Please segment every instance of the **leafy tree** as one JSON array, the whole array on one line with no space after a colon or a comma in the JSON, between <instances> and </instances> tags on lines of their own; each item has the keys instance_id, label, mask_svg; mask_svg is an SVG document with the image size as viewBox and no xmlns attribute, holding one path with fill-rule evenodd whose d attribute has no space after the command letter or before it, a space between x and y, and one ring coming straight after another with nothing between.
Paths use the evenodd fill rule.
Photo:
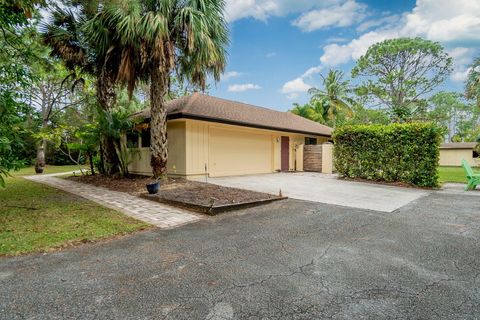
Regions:
<instances>
[{"instance_id":1,"label":"leafy tree","mask_svg":"<svg viewBox=\"0 0 480 320\"><path fill-rule=\"evenodd\" d=\"M0 0L0 27L3 31L7 28L26 24L28 19L33 17L37 7L45 5L45 1L41 0L14 0L16 1Z\"/></svg>"},{"instance_id":2,"label":"leafy tree","mask_svg":"<svg viewBox=\"0 0 480 320\"><path fill-rule=\"evenodd\" d=\"M308 119L313 120L315 116L313 109L311 105L307 103L308 104L301 105L297 103L295 103L294 102L293 107L289 112Z\"/></svg>"},{"instance_id":3,"label":"leafy tree","mask_svg":"<svg viewBox=\"0 0 480 320\"><path fill-rule=\"evenodd\" d=\"M80 157L83 151L88 159L90 167L91 174L95 176L94 160L93 160L98 148L99 134L96 124L88 123L77 129L74 135L77 140L76 142L70 143L67 146L68 150L77 151ZM72 158L70 155L72 153L68 152L69 157ZM84 170L80 169L82 173L82 175ZM79 161L76 162L79 164Z\"/></svg>"},{"instance_id":4,"label":"leafy tree","mask_svg":"<svg viewBox=\"0 0 480 320\"><path fill-rule=\"evenodd\" d=\"M78 81L70 81L72 80L67 71L61 64L56 61L52 61L47 64L41 63L34 64L32 67L35 76L29 89L26 94L29 104L38 110L41 123L41 130L45 131L51 126L57 117L68 108L73 108L78 107L87 100L85 95L77 85ZM35 165L36 170L42 169L45 165L45 156L47 145L47 139L40 139L37 146L37 153Z\"/></svg>"},{"instance_id":5,"label":"leafy tree","mask_svg":"<svg viewBox=\"0 0 480 320\"><path fill-rule=\"evenodd\" d=\"M379 110L365 107L361 104L357 103L353 103L352 108L353 116L349 119L346 120L343 124L353 125L366 124L383 124L385 125L391 123L387 113L382 110Z\"/></svg>"},{"instance_id":6,"label":"leafy tree","mask_svg":"<svg viewBox=\"0 0 480 320\"><path fill-rule=\"evenodd\" d=\"M18 96L7 90L0 93L0 117L1 121L0 128L0 187L5 187L5 182L4 177L7 176L10 170L16 170L23 166L25 163L24 159L20 156L22 150L25 150L25 142L26 138L29 134L27 125L28 115L32 112L28 105L17 101ZM4 77L1 77L0 82L4 80Z\"/></svg>"},{"instance_id":7,"label":"leafy tree","mask_svg":"<svg viewBox=\"0 0 480 320\"><path fill-rule=\"evenodd\" d=\"M60 58L71 72L71 78L80 80L86 75L90 76L95 79L95 90L98 105L105 111L109 111L115 108L117 98L115 84L119 72L121 49L112 38L110 29L99 29L94 32L88 29L98 13L108 2L93 0L65 0L62 5L57 4L52 5L51 20L42 27L43 41L52 49L52 56ZM118 171L119 160L116 154L113 142L106 135L100 138L102 146L102 155L104 166L103 170L107 173L111 174Z\"/></svg>"},{"instance_id":8,"label":"leafy tree","mask_svg":"<svg viewBox=\"0 0 480 320\"><path fill-rule=\"evenodd\" d=\"M25 164L25 154L29 153L26 143L29 135L29 115L33 113L31 109L25 102L25 97L19 88L27 88L33 76L28 66L28 62L34 57L31 50L32 38L31 34L36 30L29 25L27 19L33 11L33 4L38 1L19 1L15 2L0 2L0 120L0 186L5 186L5 177L9 171L17 169Z\"/></svg>"},{"instance_id":9,"label":"leafy tree","mask_svg":"<svg viewBox=\"0 0 480 320\"><path fill-rule=\"evenodd\" d=\"M464 110L459 114L457 122L457 126L454 137L451 139L456 142L463 142L461 141L470 142L476 142L479 136L480 120L480 114L479 110L474 106L476 105L466 104Z\"/></svg>"},{"instance_id":10,"label":"leafy tree","mask_svg":"<svg viewBox=\"0 0 480 320\"><path fill-rule=\"evenodd\" d=\"M472 110L462 101L462 96L458 93L441 91L429 98L429 111L426 116L427 120L431 120L440 126L446 128L446 141L451 142L457 133L459 123L463 117L463 115Z\"/></svg>"},{"instance_id":11,"label":"leafy tree","mask_svg":"<svg viewBox=\"0 0 480 320\"><path fill-rule=\"evenodd\" d=\"M480 57L477 57L474 61L472 65L470 67L466 84L466 96L468 99L472 99L476 101L476 104L479 109L480 107Z\"/></svg>"},{"instance_id":12,"label":"leafy tree","mask_svg":"<svg viewBox=\"0 0 480 320\"><path fill-rule=\"evenodd\" d=\"M303 106L295 103L294 108L290 110L290 112L308 119L322 124L329 125L334 125L334 121L338 120L338 118L329 118L334 114L329 114L327 105L320 101L316 100L312 100L304 105Z\"/></svg>"},{"instance_id":13,"label":"leafy tree","mask_svg":"<svg viewBox=\"0 0 480 320\"><path fill-rule=\"evenodd\" d=\"M365 79L356 90L358 94L366 96L384 105L388 111L392 120L396 122L407 121L415 117L417 112L424 110L425 104L422 100L424 95L430 92L436 87L441 84L452 71L452 60L439 43L419 38L399 38L385 41L372 45L358 61L352 71L352 78L361 77Z\"/></svg>"},{"instance_id":14,"label":"leafy tree","mask_svg":"<svg viewBox=\"0 0 480 320\"><path fill-rule=\"evenodd\" d=\"M119 108L120 109L109 111L100 110L101 114L99 120L97 129L100 133L109 137L113 141L116 153L120 161L119 164L120 173L124 176L128 176L128 166L131 162L131 155L127 150L126 140L124 139L123 134L133 128L134 123L130 118L131 113L125 109Z\"/></svg>"},{"instance_id":15,"label":"leafy tree","mask_svg":"<svg viewBox=\"0 0 480 320\"><path fill-rule=\"evenodd\" d=\"M131 95L138 80L150 81L151 135L151 163L154 176L158 177L166 174L167 153L166 102L172 72L176 72L178 79L205 88L207 75L211 74L217 81L224 69L226 61L226 53L225 48L228 42L227 24L224 18L224 2L216 0L165 1L155 0L144 0L119 3L113 3L103 6L100 12L87 25L86 34L90 42L96 43L100 55L110 56L117 47L119 55L111 57L120 66L116 77L121 83L126 85ZM107 31L110 41L103 41Z\"/></svg>"}]
</instances>

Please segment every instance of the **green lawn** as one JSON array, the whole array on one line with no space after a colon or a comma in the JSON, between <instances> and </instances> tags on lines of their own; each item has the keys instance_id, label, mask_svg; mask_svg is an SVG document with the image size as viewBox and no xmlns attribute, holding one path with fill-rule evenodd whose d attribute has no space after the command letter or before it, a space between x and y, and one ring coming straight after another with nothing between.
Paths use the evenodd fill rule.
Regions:
<instances>
[{"instance_id":1,"label":"green lawn","mask_svg":"<svg viewBox=\"0 0 480 320\"><path fill-rule=\"evenodd\" d=\"M464 169L461 167L439 167L439 182L442 184L446 182L466 183L466 177Z\"/></svg>"},{"instance_id":2,"label":"green lawn","mask_svg":"<svg viewBox=\"0 0 480 320\"><path fill-rule=\"evenodd\" d=\"M14 173L12 177L7 178L7 187L0 190L0 255L14 255L26 253L46 251L53 249L90 241L129 233L150 227L150 225L134 219L108 208L104 208L86 199L40 184L23 179L21 175L33 174L33 168L27 168ZM51 173L76 170L76 166L58 167L49 166L44 173Z\"/></svg>"},{"instance_id":3,"label":"green lawn","mask_svg":"<svg viewBox=\"0 0 480 320\"><path fill-rule=\"evenodd\" d=\"M59 166L55 166L47 165L44 171L45 174L59 173L64 172L71 172L78 171L79 167L76 165ZM13 171L9 173L13 176L31 175L34 175L35 173L34 167L25 167L27 168L23 168L18 171ZM82 169L87 169L87 168L83 166Z\"/></svg>"}]
</instances>

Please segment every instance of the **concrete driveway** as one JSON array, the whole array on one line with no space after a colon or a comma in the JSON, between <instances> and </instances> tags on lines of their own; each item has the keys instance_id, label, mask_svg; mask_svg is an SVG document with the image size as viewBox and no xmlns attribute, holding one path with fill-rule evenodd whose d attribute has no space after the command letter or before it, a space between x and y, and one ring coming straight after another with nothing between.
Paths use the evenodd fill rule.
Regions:
<instances>
[{"instance_id":1,"label":"concrete driveway","mask_svg":"<svg viewBox=\"0 0 480 320\"><path fill-rule=\"evenodd\" d=\"M13 258L0 258L0 319L223 319L449 319L479 319L480 311L480 197L433 193L390 213L349 208L291 199L223 215L171 230L152 230L115 240L58 252Z\"/></svg>"},{"instance_id":2,"label":"concrete driveway","mask_svg":"<svg viewBox=\"0 0 480 320\"><path fill-rule=\"evenodd\" d=\"M281 190L283 195L291 198L349 207L374 210L378 211L391 212L429 193L428 191L418 189L397 187L375 184L364 183L342 180L338 180L335 175L331 175L309 172L299 172L295 173L280 173L231 177L209 178L208 182L225 186L233 187L276 194Z\"/></svg>"}]
</instances>

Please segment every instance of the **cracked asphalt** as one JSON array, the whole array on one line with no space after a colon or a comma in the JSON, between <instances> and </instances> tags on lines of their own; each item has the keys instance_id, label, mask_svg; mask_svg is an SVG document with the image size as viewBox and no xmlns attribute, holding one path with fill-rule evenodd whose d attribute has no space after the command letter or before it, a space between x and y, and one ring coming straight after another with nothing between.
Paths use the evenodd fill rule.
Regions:
<instances>
[{"instance_id":1,"label":"cracked asphalt","mask_svg":"<svg viewBox=\"0 0 480 320\"><path fill-rule=\"evenodd\" d=\"M295 200L287 200L223 215L171 230L152 230L117 239L52 253L0 259L0 319L480 319L480 202L477 196L445 194L435 192L391 213L371 211Z\"/></svg>"}]
</instances>

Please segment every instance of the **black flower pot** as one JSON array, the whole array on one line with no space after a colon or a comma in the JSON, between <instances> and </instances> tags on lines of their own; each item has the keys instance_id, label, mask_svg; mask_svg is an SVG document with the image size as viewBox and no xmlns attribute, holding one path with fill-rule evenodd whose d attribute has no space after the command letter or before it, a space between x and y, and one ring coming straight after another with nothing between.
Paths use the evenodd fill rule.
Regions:
<instances>
[{"instance_id":1,"label":"black flower pot","mask_svg":"<svg viewBox=\"0 0 480 320\"><path fill-rule=\"evenodd\" d=\"M42 174L44 170L44 168L42 167L35 167L35 170L36 174Z\"/></svg>"},{"instance_id":2,"label":"black flower pot","mask_svg":"<svg viewBox=\"0 0 480 320\"><path fill-rule=\"evenodd\" d=\"M157 180L157 182L146 184L146 187L149 194L154 194L158 193L160 185L160 184Z\"/></svg>"}]
</instances>

